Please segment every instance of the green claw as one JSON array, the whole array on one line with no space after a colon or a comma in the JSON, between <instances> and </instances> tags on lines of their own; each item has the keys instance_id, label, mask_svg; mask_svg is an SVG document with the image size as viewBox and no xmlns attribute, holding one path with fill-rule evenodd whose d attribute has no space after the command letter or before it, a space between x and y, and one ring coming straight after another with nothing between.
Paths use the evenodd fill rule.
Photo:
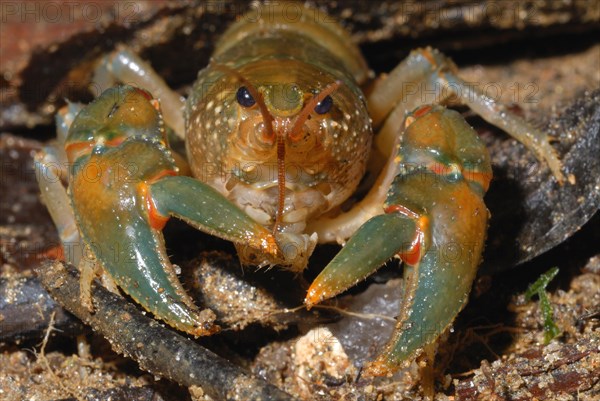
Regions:
<instances>
[{"instance_id":1,"label":"green claw","mask_svg":"<svg viewBox=\"0 0 600 401\"><path fill-rule=\"evenodd\" d=\"M368 221L353 235L349 241L312 283L307 293L305 304L310 307L324 300L332 297L353 286L373 273L395 255L410 247L416 235L417 226L415 221L395 213L376 216Z\"/></svg>"},{"instance_id":2,"label":"green claw","mask_svg":"<svg viewBox=\"0 0 600 401\"><path fill-rule=\"evenodd\" d=\"M176 216L202 230L219 237L256 248L266 254L277 255L279 250L271 233L242 212L225 198L207 185L187 177L177 176L177 168L168 148L158 105L147 92L129 86L121 86L107 91L99 98L81 111L72 123L66 143L68 158L76 164L70 179L69 192L74 215L83 241L93 253L93 262L98 262L113 279L119 287L147 310L174 327L194 335L205 335L213 333L219 329L214 323L215 315L209 310L201 311L185 292L167 255L161 230L170 216Z\"/></svg>"},{"instance_id":3,"label":"green claw","mask_svg":"<svg viewBox=\"0 0 600 401\"><path fill-rule=\"evenodd\" d=\"M208 185L189 177L177 176L167 176L150 185L150 192L154 203L159 213L165 216L171 215L180 218L203 232L240 244L244 244L262 251L267 254L278 255L278 247L272 234L263 226L257 223L218 192Z\"/></svg>"},{"instance_id":4,"label":"green claw","mask_svg":"<svg viewBox=\"0 0 600 401\"><path fill-rule=\"evenodd\" d=\"M108 272L118 286L149 311L171 325L195 335L210 334L218 329L213 325L214 315L209 311L200 311L185 292L178 280L175 271L166 254L164 240L160 231L152 226L152 218L146 207L146 198L144 193L145 181L174 166L157 140L141 138L130 138L117 147L108 149L100 154L92 154L87 163L82 163L71 180L70 193L75 215L83 240L90 248L96 261ZM138 160L134 164L129 160Z\"/></svg>"},{"instance_id":5,"label":"green claw","mask_svg":"<svg viewBox=\"0 0 600 401\"><path fill-rule=\"evenodd\" d=\"M491 179L491 168L487 151L475 133L457 113L440 107L423 106L407 117L405 130L395 160L398 173L389 191L383 209L386 214L374 217L361 227L342 250L317 278L310 288L305 302L309 306L337 294L353 285L374 271L390 257L397 255L405 262L403 298L395 332L386 349L375 362L368 364L363 371L365 375L384 375L398 369L404 361L410 360L429 347L451 324L466 302L482 253L487 225L488 213L482 199Z\"/></svg>"}]
</instances>

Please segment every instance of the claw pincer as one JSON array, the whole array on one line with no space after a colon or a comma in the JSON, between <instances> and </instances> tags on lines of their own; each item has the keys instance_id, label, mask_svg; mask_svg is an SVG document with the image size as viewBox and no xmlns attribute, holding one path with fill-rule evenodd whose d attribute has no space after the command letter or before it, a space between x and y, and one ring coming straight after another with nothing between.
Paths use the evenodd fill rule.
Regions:
<instances>
[{"instance_id":1,"label":"claw pincer","mask_svg":"<svg viewBox=\"0 0 600 401\"><path fill-rule=\"evenodd\" d=\"M177 175L178 169L168 148L158 103L146 91L128 86L119 86L106 91L95 101L81 110L71 125L65 145L69 161L74 165L69 184L69 193L76 221L90 258L105 270L120 288L148 310L171 325L194 335L207 335L220 330L214 323L214 314L209 310L201 311L185 292L167 255L161 230L171 215L176 216L195 226L220 237L275 252L274 240L269 232L224 200L222 196L208 186L190 178Z\"/></svg>"},{"instance_id":2,"label":"claw pincer","mask_svg":"<svg viewBox=\"0 0 600 401\"><path fill-rule=\"evenodd\" d=\"M451 325L455 317L466 303L481 257L487 229L488 211L483 201L492 173L488 152L474 131L457 112L438 106L422 106L406 117L404 130L394 161L397 165L397 174L387 196L383 214L373 218L363 225L317 278L309 290L306 303L311 305L337 294L369 275L388 259L397 254L405 263L404 273L405 283L401 310L393 337L379 358L367 366L365 374L382 375L397 369L403 361L411 360Z\"/></svg>"}]
</instances>

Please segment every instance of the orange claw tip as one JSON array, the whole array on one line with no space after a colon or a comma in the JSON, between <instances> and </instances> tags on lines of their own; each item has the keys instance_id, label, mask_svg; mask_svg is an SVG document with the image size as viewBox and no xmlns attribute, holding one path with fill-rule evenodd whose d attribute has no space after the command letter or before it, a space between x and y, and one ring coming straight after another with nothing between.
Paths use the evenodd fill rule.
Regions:
<instances>
[{"instance_id":1,"label":"orange claw tip","mask_svg":"<svg viewBox=\"0 0 600 401\"><path fill-rule=\"evenodd\" d=\"M170 326L195 337L208 336L219 333L221 331L221 327L214 323L216 317L210 308L200 311L196 314L194 322L163 320Z\"/></svg>"},{"instance_id":2,"label":"orange claw tip","mask_svg":"<svg viewBox=\"0 0 600 401\"><path fill-rule=\"evenodd\" d=\"M326 288L322 285L314 282L309 288L306 296L304 302L305 306L309 311L312 306L321 302L328 297L328 292Z\"/></svg>"}]
</instances>

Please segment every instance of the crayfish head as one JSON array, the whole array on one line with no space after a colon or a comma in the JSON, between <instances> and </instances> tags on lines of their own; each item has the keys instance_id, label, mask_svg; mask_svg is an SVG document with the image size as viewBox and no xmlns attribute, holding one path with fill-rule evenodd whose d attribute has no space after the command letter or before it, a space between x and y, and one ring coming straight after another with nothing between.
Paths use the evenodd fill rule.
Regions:
<instances>
[{"instance_id":1,"label":"crayfish head","mask_svg":"<svg viewBox=\"0 0 600 401\"><path fill-rule=\"evenodd\" d=\"M316 67L297 60L264 60L247 64L237 70L230 66L215 63L202 74L202 82L219 82L220 87L200 87L193 93L187 109L188 155L193 174L216 189L257 221L270 229L283 247L288 246L290 255L279 264L299 266L311 253L317 240L309 234L304 234L307 222L340 205L354 192L365 171L371 147L372 130L364 99L349 77L341 79Z\"/></svg>"}]
</instances>

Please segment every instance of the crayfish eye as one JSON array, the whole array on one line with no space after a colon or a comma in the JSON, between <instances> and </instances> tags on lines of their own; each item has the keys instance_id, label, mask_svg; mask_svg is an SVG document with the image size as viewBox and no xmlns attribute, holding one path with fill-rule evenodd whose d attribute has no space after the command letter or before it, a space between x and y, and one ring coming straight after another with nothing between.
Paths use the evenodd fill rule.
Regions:
<instances>
[{"instance_id":1,"label":"crayfish eye","mask_svg":"<svg viewBox=\"0 0 600 401\"><path fill-rule=\"evenodd\" d=\"M245 86L241 86L237 91L236 95L236 99L239 104L244 107L249 107L253 106L256 102L256 101L249 91Z\"/></svg>"},{"instance_id":2,"label":"crayfish eye","mask_svg":"<svg viewBox=\"0 0 600 401\"><path fill-rule=\"evenodd\" d=\"M328 95L321 101L315 106L314 111L318 114L324 114L330 111L331 108L333 104L333 100L332 100L331 96Z\"/></svg>"}]
</instances>

